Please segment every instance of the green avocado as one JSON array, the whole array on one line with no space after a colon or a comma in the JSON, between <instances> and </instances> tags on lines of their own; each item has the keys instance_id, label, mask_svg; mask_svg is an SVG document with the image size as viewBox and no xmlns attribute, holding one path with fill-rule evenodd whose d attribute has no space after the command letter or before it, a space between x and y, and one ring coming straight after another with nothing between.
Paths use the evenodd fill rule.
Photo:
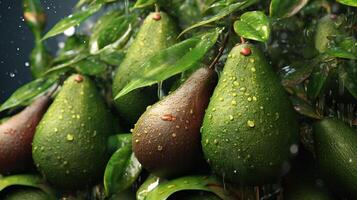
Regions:
<instances>
[{"instance_id":1,"label":"green avocado","mask_svg":"<svg viewBox=\"0 0 357 200\"><path fill-rule=\"evenodd\" d=\"M159 51L173 45L176 41L177 35L176 26L167 14L163 12L156 12L148 15L144 21L135 39L129 48L126 56L116 72L113 83L112 91L114 98L134 76L141 70L140 66ZM157 95L157 91L155 87L150 87L141 89L135 90L115 101L115 105L121 116L129 125L133 125L144 111L145 111L146 107L152 104L158 100Z\"/></svg>"},{"instance_id":2,"label":"green avocado","mask_svg":"<svg viewBox=\"0 0 357 200\"><path fill-rule=\"evenodd\" d=\"M19 188L10 191L2 197L0 196L1 199L6 200L47 200L51 199L47 194L40 190L35 188Z\"/></svg>"},{"instance_id":3,"label":"green avocado","mask_svg":"<svg viewBox=\"0 0 357 200\"><path fill-rule=\"evenodd\" d=\"M357 198L357 131L350 127L340 120L334 119L324 119L314 124L314 137L317 159L320 170L323 175L323 179L327 182L331 189L338 190L345 195Z\"/></svg>"},{"instance_id":4,"label":"green avocado","mask_svg":"<svg viewBox=\"0 0 357 200\"><path fill-rule=\"evenodd\" d=\"M329 38L329 37L337 35L339 33L338 26L340 23L341 25L341 19L339 19L336 15L330 14L332 15L327 15L320 19L318 22L315 35L315 47L320 53L324 53L327 50L329 42L330 42L331 38Z\"/></svg>"},{"instance_id":5,"label":"green avocado","mask_svg":"<svg viewBox=\"0 0 357 200\"><path fill-rule=\"evenodd\" d=\"M39 170L49 182L61 188L69 189L82 188L94 184L103 174L104 167L108 157L106 151L106 145L109 134L114 132L113 118L96 88L93 82L88 77L80 75L71 75L65 82L62 88L52 104L49 108L36 130L33 142L32 151L34 162Z\"/></svg>"},{"instance_id":6,"label":"green avocado","mask_svg":"<svg viewBox=\"0 0 357 200\"><path fill-rule=\"evenodd\" d=\"M217 86L212 96L204 118L202 129L202 144L205 157L215 173L223 177L225 181L237 183L244 185L259 185L276 181L286 170L291 155L290 148L297 144L298 128L298 123L293 109L277 76L267 62L262 52L256 47L250 44L242 44L236 46L231 50L220 78Z\"/></svg>"}]
</instances>

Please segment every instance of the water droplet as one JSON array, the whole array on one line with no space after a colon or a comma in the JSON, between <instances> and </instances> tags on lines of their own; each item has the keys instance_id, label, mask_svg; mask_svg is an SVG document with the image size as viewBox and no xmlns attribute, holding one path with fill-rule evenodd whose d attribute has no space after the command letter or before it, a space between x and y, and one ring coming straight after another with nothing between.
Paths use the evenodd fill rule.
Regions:
<instances>
[{"instance_id":1,"label":"water droplet","mask_svg":"<svg viewBox=\"0 0 357 200\"><path fill-rule=\"evenodd\" d=\"M175 121L176 119L176 117L171 114L166 114L162 116L161 115L161 119L164 121Z\"/></svg>"},{"instance_id":2,"label":"water droplet","mask_svg":"<svg viewBox=\"0 0 357 200\"><path fill-rule=\"evenodd\" d=\"M234 100L232 100L231 103L233 106L237 105L237 102Z\"/></svg>"},{"instance_id":3,"label":"water droplet","mask_svg":"<svg viewBox=\"0 0 357 200\"><path fill-rule=\"evenodd\" d=\"M256 72L256 68L254 67L252 67L251 70L252 72Z\"/></svg>"},{"instance_id":4,"label":"water droplet","mask_svg":"<svg viewBox=\"0 0 357 200\"><path fill-rule=\"evenodd\" d=\"M164 148L160 145L158 145L157 149L158 151L162 151L163 149Z\"/></svg>"},{"instance_id":5,"label":"water droplet","mask_svg":"<svg viewBox=\"0 0 357 200\"><path fill-rule=\"evenodd\" d=\"M250 102L253 100L251 99L253 98L249 97L246 99Z\"/></svg>"},{"instance_id":6,"label":"water droplet","mask_svg":"<svg viewBox=\"0 0 357 200\"><path fill-rule=\"evenodd\" d=\"M69 141L73 141L74 140L74 136L71 134L67 134L66 139Z\"/></svg>"},{"instance_id":7,"label":"water droplet","mask_svg":"<svg viewBox=\"0 0 357 200\"><path fill-rule=\"evenodd\" d=\"M234 120L234 117L231 115L229 115L229 120L232 121Z\"/></svg>"},{"instance_id":8,"label":"water droplet","mask_svg":"<svg viewBox=\"0 0 357 200\"><path fill-rule=\"evenodd\" d=\"M255 127L255 122L252 120L248 120L247 123L248 127L252 128Z\"/></svg>"},{"instance_id":9,"label":"water droplet","mask_svg":"<svg viewBox=\"0 0 357 200\"><path fill-rule=\"evenodd\" d=\"M176 138L175 137L177 136L176 133L172 133L172 137Z\"/></svg>"},{"instance_id":10,"label":"water droplet","mask_svg":"<svg viewBox=\"0 0 357 200\"><path fill-rule=\"evenodd\" d=\"M218 140L216 139L214 139L214 144L218 145L216 144L218 144Z\"/></svg>"},{"instance_id":11,"label":"water droplet","mask_svg":"<svg viewBox=\"0 0 357 200\"><path fill-rule=\"evenodd\" d=\"M135 143L139 143L139 139L137 139L136 138Z\"/></svg>"},{"instance_id":12,"label":"water droplet","mask_svg":"<svg viewBox=\"0 0 357 200\"><path fill-rule=\"evenodd\" d=\"M290 153L294 155L297 154L299 149L297 144L294 144L290 146Z\"/></svg>"}]
</instances>

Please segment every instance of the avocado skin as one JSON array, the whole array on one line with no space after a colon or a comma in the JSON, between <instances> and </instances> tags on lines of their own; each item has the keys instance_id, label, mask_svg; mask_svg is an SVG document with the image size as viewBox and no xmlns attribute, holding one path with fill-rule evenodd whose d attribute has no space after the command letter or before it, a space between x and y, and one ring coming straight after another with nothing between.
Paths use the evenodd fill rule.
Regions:
<instances>
[{"instance_id":1,"label":"avocado skin","mask_svg":"<svg viewBox=\"0 0 357 200\"><path fill-rule=\"evenodd\" d=\"M47 194L42 191L38 189L32 188L18 188L20 189L15 189L10 191L2 197L0 196L2 200L47 200L51 199Z\"/></svg>"},{"instance_id":2,"label":"avocado skin","mask_svg":"<svg viewBox=\"0 0 357 200\"><path fill-rule=\"evenodd\" d=\"M288 188L288 189L284 191L284 199L289 200L333 200L333 198L329 196L330 195L323 190L315 185L311 184L303 184L303 183L299 185L295 184L293 188Z\"/></svg>"},{"instance_id":3,"label":"avocado skin","mask_svg":"<svg viewBox=\"0 0 357 200\"><path fill-rule=\"evenodd\" d=\"M71 75L65 82L61 90L48 110L37 128L34 138L32 148L32 153L34 161L38 169L48 181L60 188L69 189L82 188L94 184L103 174L103 170L107 160L106 147L108 135L114 132L112 117L103 100L97 90L93 82L87 77L80 75ZM82 78L80 82L75 81Z\"/></svg>"},{"instance_id":4,"label":"avocado skin","mask_svg":"<svg viewBox=\"0 0 357 200\"><path fill-rule=\"evenodd\" d=\"M324 53L327 49L328 48L328 44L330 41L328 38L328 37L336 35L339 33L337 23L339 23L340 19L336 18L338 17L334 15L326 15L318 21L318 22L315 35L315 47L320 53Z\"/></svg>"},{"instance_id":5,"label":"avocado skin","mask_svg":"<svg viewBox=\"0 0 357 200\"><path fill-rule=\"evenodd\" d=\"M242 44L236 46L231 50L220 78L217 86L212 96L204 118L202 130L202 141L203 151L206 159L215 173L221 176L227 181L241 184L242 185L259 185L276 181L282 174L282 164L288 162L291 156L289 149L291 145L297 143L298 129L298 125L295 114L284 90L280 84L277 76L272 69L267 63L261 51L256 47L250 44ZM241 54L243 48L250 48L251 54L247 56Z\"/></svg>"},{"instance_id":6,"label":"avocado skin","mask_svg":"<svg viewBox=\"0 0 357 200\"><path fill-rule=\"evenodd\" d=\"M168 47L176 43L176 38L178 34L174 23L166 13L160 12L161 20L156 20L152 18L158 13L152 13L147 16L142 25L135 39L129 48L126 56L116 72L113 83L113 97L115 97L136 74L142 69L139 66L145 62L159 51ZM115 101L115 105L119 113L128 125L132 125L137 121L141 114L145 111L146 107L152 104L158 100L156 87L149 87L135 90Z\"/></svg>"},{"instance_id":7,"label":"avocado skin","mask_svg":"<svg viewBox=\"0 0 357 200\"><path fill-rule=\"evenodd\" d=\"M331 189L336 190L349 197L357 198L357 163L356 165L357 157L357 131L350 127L340 120L330 118L328 119L324 119L314 124L314 137L317 159L320 170L323 175L323 179L327 182Z\"/></svg>"}]
</instances>

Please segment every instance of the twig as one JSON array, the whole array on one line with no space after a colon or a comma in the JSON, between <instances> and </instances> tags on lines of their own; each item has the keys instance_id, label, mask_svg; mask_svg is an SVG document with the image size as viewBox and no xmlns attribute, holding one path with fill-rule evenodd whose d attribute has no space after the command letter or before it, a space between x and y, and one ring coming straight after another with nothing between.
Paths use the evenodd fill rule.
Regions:
<instances>
[{"instance_id":1,"label":"twig","mask_svg":"<svg viewBox=\"0 0 357 200\"><path fill-rule=\"evenodd\" d=\"M212 62L209 67L209 69L211 69L216 65L223 53L226 45L228 41L229 36L229 32L228 32L223 40L222 45L219 49L218 53L215 58Z\"/></svg>"}]
</instances>

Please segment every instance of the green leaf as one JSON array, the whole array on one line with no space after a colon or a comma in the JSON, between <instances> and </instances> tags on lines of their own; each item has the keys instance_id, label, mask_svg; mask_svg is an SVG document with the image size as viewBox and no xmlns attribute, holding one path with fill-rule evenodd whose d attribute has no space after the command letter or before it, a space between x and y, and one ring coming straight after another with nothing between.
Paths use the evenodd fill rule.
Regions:
<instances>
[{"instance_id":1,"label":"green leaf","mask_svg":"<svg viewBox=\"0 0 357 200\"><path fill-rule=\"evenodd\" d=\"M78 25L92 15L98 11L102 8L103 3L97 3L93 5L84 10L79 11L65 18L60 21L48 32L46 34L43 38L42 40L44 40L62 33L69 28L73 27Z\"/></svg>"},{"instance_id":2,"label":"green leaf","mask_svg":"<svg viewBox=\"0 0 357 200\"><path fill-rule=\"evenodd\" d=\"M252 12L247 12L242 15L241 14L240 20L237 20L234 24L234 29L237 34L242 37L249 39L265 42L269 40L271 30L269 20L268 18L263 12L259 11L250 11Z\"/></svg>"},{"instance_id":3,"label":"green leaf","mask_svg":"<svg viewBox=\"0 0 357 200\"><path fill-rule=\"evenodd\" d=\"M2 104L0 108L0 112L8 109L20 106L25 106L30 104L34 98L41 94L45 92L58 81L58 77L44 77L35 80L24 85L19 88Z\"/></svg>"},{"instance_id":4,"label":"green leaf","mask_svg":"<svg viewBox=\"0 0 357 200\"><path fill-rule=\"evenodd\" d=\"M23 0L24 19L34 34L36 39L40 39L42 30L45 26L46 20L46 16L41 4L40 0Z\"/></svg>"},{"instance_id":5,"label":"green leaf","mask_svg":"<svg viewBox=\"0 0 357 200\"><path fill-rule=\"evenodd\" d=\"M215 193L219 197L224 200L232 200L237 198L232 196L224 189L224 188L221 182L214 177L210 176L186 176L161 183L154 189L148 192L145 200L165 200L169 198L173 193L184 190L199 190L211 192Z\"/></svg>"},{"instance_id":6,"label":"green leaf","mask_svg":"<svg viewBox=\"0 0 357 200\"><path fill-rule=\"evenodd\" d=\"M348 62L344 64L339 67L339 77L343 83L345 87L352 95L356 100L357 98L357 78L356 61L354 60L349 60Z\"/></svg>"},{"instance_id":7,"label":"green leaf","mask_svg":"<svg viewBox=\"0 0 357 200\"><path fill-rule=\"evenodd\" d=\"M340 37L342 38L338 38L337 41L333 41L329 43L329 46L326 52L329 55L335 57L348 59L352 59L356 60L357 58L357 41L355 38L351 37Z\"/></svg>"},{"instance_id":8,"label":"green leaf","mask_svg":"<svg viewBox=\"0 0 357 200\"><path fill-rule=\"evenodd\" d=\"M326 63L321 63L321 64L315 67L309 79L309 82L307 86L307 94L309 98L309 99L314 100L319 96L325 87L329 74L330 68L328 64Z\"/></svg>"},{"instance_id":9,"label":"green leaf","mask_svg":"<svg viewBox=\"0 0 357 200\"><path fill-rule=\"evenodd\" d=\"M109 53L103 52L99 54L100 60L107 63L107 64L115 66L119 66L123 60L125 56L125 53L122 51L116 51Z\"/></svg>"},{"instance_id":10,"label":"green leaf","mask_svg":"<svg viewBox=\"0 0 357 200\"><path fill-rule=\"evenodd\" d=\"M156 0L137 0L134 6L134 8L142 8L154 5L156 2Z\"/></svg>"},{"instance_id":11,"label":"green leaf","mask_svg":"<svg viewBox=\"0 0 357 200\"><path fill-rule=\"evenodd\" d=\"M298 12L307 4L309 0L272 0L270 6L270 16L279 18L283 18L290 17L294 15Z\"/></svg>"},{"instance_id":12,"label":"green leaf","mask_svg":"<svg viewBox=\"0 0 357 200\"><path fill-rule=\"evenodd\" d=\"M100 18L96 25L94 26L92 35L89 42L90 52L94 54L106 46L115 43L116 41L120 41L120 44L116 44L116 48L124 46L125 42L130 38L131 29L132 25L137 21L137 14L123 15L121 11L116 10L107 14Z\"/></svg>"},{"instance_id":13,"label":"green leaf","mask_svg":"<svg viewBox=\"0 0 357 200\"><path fill-rule=\"evenodd\" d=\"M106 195L107 196L120 192L126 189L132 185L138 177L142 169L141 165L137 159L132 151L131 143L125 145L119 149L113 154L108 163L105 170L104 177L104 187Z\"/></svg>"},{"instance_id":14,"label":"green leaf","mask_svg":"<svg viewBox=\"0 0 357 200\"><path fill-rule=\"evenodd\" d=\"M148 178L145 181L140 187L137 191L136 196L136 200L144 200L148 194L150 192L154 189L159 185L160 178L155 176L151 174L150 174Z\"/></svg>"},{"instance_id":15,"label":"green leaf","mask_svg":"<svg viewBox=\"0 0 357 200\"><path fill-rule=\"evenodd\" d=\"M318 119L322 119L322 118L321 114L317 113L316 109L311 105L305 101L299 98L292 96L291 95L290 100L296 112L297 112L302 115L306 116L310 118Z\"/></svg>"},{"instance_id":16,"label":"green leaf","mask_svg":"<svg viewBox=\"0 0 357 200\"><path fill-rule=\"evenodd\" d=\"M130 145L131 143L132 134L128 133L129 134L120 134L114 135L109 137L108 141L108 145L107 145L109 153L113 153L119 149L127 145Z\"/></svg>"},{"instance_id":17,"label":"green leaf","mask_svg":"<svg viewBox=\"0 0 357 200\"><path fill-rule=\"evenodd\" d=\"M209 19L202 21L191 26L187 28L183 31L180 33L179 37L183 35L185 33L193 29L210 23L221 19L238 10L242 10L258 2L258 0L246 0L244 1L235 3L235 4L228 5L228 6L224 8L218 13Z\"/></svg>"},{"instance_id":18,"label":"green leaf","mask_svg":"<svg viewBox=\"0 0 357 200\"><path fill-rule=\"evenodd\" d=\"M345 5L357 7L357 1L355 0L337 0L337 2L338 2Z\"/></svg>"},{"instance_id":19,"label":"green leaf","mask_svg":"<svg viewBox=\"0 0 357 200\"><path fill-rule=\"evenodd\" d=\"M54 66L50 69L45 72L44 75L59 74L66 72L69 70L73 69L72 66L77 63L87 58L88 57L88 53L81 53L72 59L66 61L55 66Z\"/></svg>"},{"instance_id":20,"label":"green leaf","mask_svg":"<svg viewBox=\"0 0 357 200\"><path fill-rule=\"evenodd\" d=\"M287 87L294 86L301 83L309 77L313 70L315 65L316 65L315 61L312 60L312 61L301 62L297 63L293 63L290 65L282 68L283 73L282 78L282 82L283 86Z\"/></svg>"},{"instance_id":21,"label":"green leaf","mask_svg":"<svg viewBox=\"0 0 357 200\"><path fill-rule=\"evenodd\" d=\"M72 65L78 72L87 75L99 75L103 73L107 70L107 65L98 59L97 57L92 56L80 61L77 63Z\"/></svg>"},{"instance_id":22,"label":"green leaf","mask_svg":"<svg viewBox=\"0 0 357 200\"><path fill-rule=\"evenodd\" d=\"M208 51L216 42L221 31L222 30L216 29L203 35L197 36L186 40L161 51L151 58L141 66L142 70L140 70L136 76L132 79L129 82L114 98L117 99L132 91L136 89L154 84L164 80L174 75L178 74L191 68L195 66L194 64L201 60Z\"/></svg>"},{"instance_id":23,"label":"green leaf","mask_svg":"<svg viewBox=\"0 0 357 200\"><path fill-rule=\"evenodd\" d=\"M13 175L5 177L0 178L0 192L4 190L6 188L12 186L26 186L38 188L42 190L49 195L50 199L56 199L54 195L54 191L48 186L47 186L45 182L40 176L27 174L23 174L21 175Z\"/></svg>"}]
</instances>

